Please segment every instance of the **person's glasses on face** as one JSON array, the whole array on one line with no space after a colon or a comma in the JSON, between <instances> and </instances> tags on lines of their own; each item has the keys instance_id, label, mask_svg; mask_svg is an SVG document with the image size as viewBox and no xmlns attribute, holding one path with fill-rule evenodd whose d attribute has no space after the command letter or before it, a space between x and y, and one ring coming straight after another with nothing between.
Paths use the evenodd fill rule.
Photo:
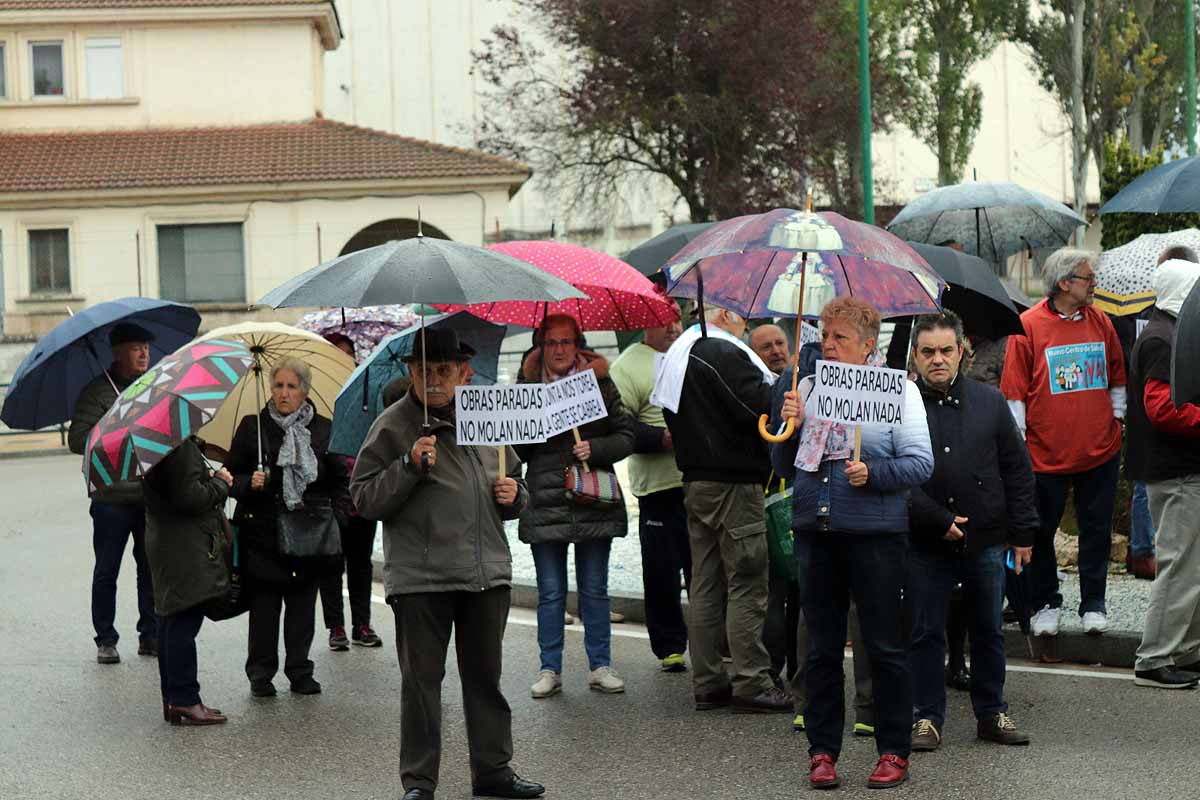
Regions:
<instances>
[{"instance_id":1,"label":"person's glasses on face","mask_svg":"<svg viewBox=\"0 0 1200 800\"><path fill-rule=\"evenodd\" d=\"M575 343L575 339L549 339L545 341L545 347L550 350L563 349L567 348Z\"/></svg>"},{"instance_id":2,"label":"person's glasses on face","mask_svg":"<svg viewBox=\"0 0 1200 800\"><path fill-rule=\"evenodd\" d=\"M1089 285L1094 285L1098 282L1095 274L1087 275L1082 275L1072 274L1068 276L1067 280L1073 281L1077 280L1086 282Z\"/></svg>"}]
</instances>

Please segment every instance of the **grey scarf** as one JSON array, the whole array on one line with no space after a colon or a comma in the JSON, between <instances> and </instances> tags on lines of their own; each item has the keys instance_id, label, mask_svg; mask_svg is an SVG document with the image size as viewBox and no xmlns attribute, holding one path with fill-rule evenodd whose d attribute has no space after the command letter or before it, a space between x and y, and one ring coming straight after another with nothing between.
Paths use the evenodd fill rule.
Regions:
<instances>
[{"instance_id":1,"label":"grey scarf","mask_svg":"<svg viewBox=\"0 0 1200 800\"><path fill-rule=\"evenodd\" d=\"M283 431L283 438L276 464L283 469L282 487L284 503L288 510L293 510L303 505L303 495L308 485L315 481L318 475L318 462L311 445L311 433L308 426L315 414L314 406L306 402L298 410L287 416L280 414L272 400L266 405L270 417Z\"/></svg>"}]
</instances>

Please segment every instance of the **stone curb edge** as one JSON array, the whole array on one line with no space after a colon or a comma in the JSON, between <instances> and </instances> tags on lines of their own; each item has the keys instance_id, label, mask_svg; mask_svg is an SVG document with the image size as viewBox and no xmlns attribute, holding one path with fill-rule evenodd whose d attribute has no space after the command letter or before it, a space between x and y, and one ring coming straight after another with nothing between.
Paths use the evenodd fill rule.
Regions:
<instances>
[{"instance_id":1,"label":"stone curb edge","mask_svg":"<svg viewBox=\"0 0 1200 800\"><path fill-rule=\"evenodd\" d=\"M19 459L41 457L46 457L71 454L69 448L61 447L63 448L40 449L34 450L16 451L0 452L0 460L13 459Z\"/></svg>"}]
</instances>

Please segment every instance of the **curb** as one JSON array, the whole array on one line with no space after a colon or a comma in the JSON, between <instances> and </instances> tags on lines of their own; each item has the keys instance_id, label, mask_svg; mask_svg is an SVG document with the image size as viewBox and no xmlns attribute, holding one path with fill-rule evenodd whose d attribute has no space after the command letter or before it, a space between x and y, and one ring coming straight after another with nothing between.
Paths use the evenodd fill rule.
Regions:
<instances>
[{"instance_id":1,"label":"curb","mask_svg":"<svg viewBox=\"0 0 1200 800\"><path fill-rule=\"evenodd\" d=\"M70 454L70 449L63 447L57 448L34 450L0 452L0 460L11 459L18 459L55 456Z\"/></svg>"}]
</instances>

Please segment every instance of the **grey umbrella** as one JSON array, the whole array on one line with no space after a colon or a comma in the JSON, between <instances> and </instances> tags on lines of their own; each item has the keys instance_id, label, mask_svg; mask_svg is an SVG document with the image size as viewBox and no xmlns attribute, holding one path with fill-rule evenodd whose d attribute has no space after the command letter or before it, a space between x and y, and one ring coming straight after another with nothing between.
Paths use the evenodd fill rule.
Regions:
<instances>
[{"instance_id":1,"label":"grey umbrella","mask_svg":"<svg viewBox=\"0 0 1200 800\"><path fill-rule=\"evenodd\" d=\"M1087 225L1086 221L1065 205L1046 195L1009 182L970 182L934 189L905 206L888 226L888 230L905 240L937 245L949 240L957 241L969 253L997 265L1026 247L1056 247L1066 244L1075 228Z\"/></svg>"},{"instance_id":2,"label":"grey umbrella","mask_svg":"<svg viewBox=\"0 0 1200 800\"><path fill-rule=\"evenodd\" d=\"M1127 212L1152 213L1182 212L1187 213L1200 211L1200 157L1189 157L1166 162L1139 176L1123 188L1100 209L1100 214Z\"/></svg>"},{"instance_id":3,"label":"grey umbrella","mask_svg":"<svg viewBox=\"0 0 1200 800\"><path fill-rule=\"evenodd\" d=\"M956 312L962 319L968 333L991 339L998 339L1004 336L1024 333L1018 310L1009 297L1004 285L983 260L947 247L908 242L948 284L948 289L942 294L942 307Z\"/></svg>"},{"instance_id":4,"label":"grey umbrella","mask_svg":"<svg viewBox=\"0 0 1200 800\"><path fill-rule=\"evenodd\" d=\"M644 275L649 276L661 269L679 250L714 224L713 222L702 222L677 225L667 229L624 254L622 260L638 269Z\"/></svg>"}]
</instances>

